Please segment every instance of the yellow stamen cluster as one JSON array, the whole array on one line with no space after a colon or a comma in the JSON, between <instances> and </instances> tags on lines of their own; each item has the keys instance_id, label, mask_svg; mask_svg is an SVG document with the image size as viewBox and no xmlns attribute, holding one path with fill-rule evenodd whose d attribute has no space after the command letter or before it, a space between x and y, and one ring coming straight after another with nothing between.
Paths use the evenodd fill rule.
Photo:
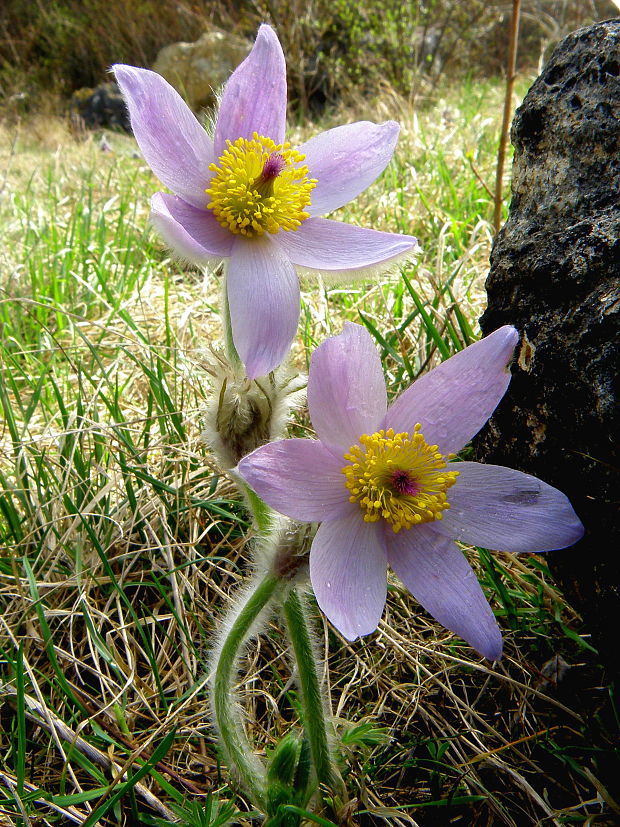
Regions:
<instances>
[{"instance_id":1,"label":"yellow stamen cluster","mask_svg":"<svg viewBox=\"0 0 620 827\"><path fill-rule=\"evenodd\" d=\"M422 425L416 424L412 435L406 432L395 434L393 429L379 431L371 435L363 434L359 441L361 445L354 445L344 457L349 463L342 470L346 478L346 486L351 493L350 502L358 502L363 511L365 522L375 522L383 518L389 523L395 533L419 524L441 519L443 510L450 507L445 493L456 481L459 471L444 471L447 466L446 459L438 450L438 446L428 444L420 432Z\"/></svg>"},{"instance_id":2,"label":"yellow stamen cluster","mask_svg":"<svg viewBox=\"0 0 620 827\"><path fill-rule=\"evenodd\" d=\"M259 236L266 232L276 233L280 230L296 230L309 215L304 208L311 203L310 194L318 181L308 178L308 168L300 163L306 158L287 143L276 145L274 141L254 132L252 140L239 138L233 143L227 140L227 147L216 163L210 165L209 169L215 173L206 192L211 200L207 205L221 225L232 232L250 237Z\"/></svg>"}]
</instances>

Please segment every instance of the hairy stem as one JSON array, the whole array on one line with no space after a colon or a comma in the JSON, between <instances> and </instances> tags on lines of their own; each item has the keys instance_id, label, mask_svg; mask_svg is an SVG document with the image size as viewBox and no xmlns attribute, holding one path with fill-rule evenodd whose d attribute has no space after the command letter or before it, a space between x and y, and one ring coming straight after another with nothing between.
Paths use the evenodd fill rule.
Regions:
<instances>
[{"instance_id":1,"label":"hairy stem","mask_svg":"<svg viewBox=\"0 0 620 827\"><path fill-rule=\"evenodd\" d=\"M228 275L227 271L229 265L225 262L223 274L222 321L224 332L224 340L225 352L231 365L235 367L240 367L242 363L233 340L232 328L229 303L228 299L227 284Z\"/></svg>"},{"instance_id":2,"label":"hairy stem","mask_svg":"<svg viewBox=\"0 0 620 827\"><path fill-rule=\"evenodd\" d=\"M233 685L240 651L254 629L255 623L262 611L285 585L275 574L269 572L260 579L256 579L245 595L242 605L236 609L237 613L224 638L216 657L213 691L213 709L222 744L231 767L235 770L245 790L251 795L253 803L265 810L265 772L252 750L245 732L239 708L234 698Z\"/></svg>"},{"instance_id":3,"label":"hairy stem","mask_svg":"<svg viewBox=\"0 0 620 827\"><path fill-rule=\"evenodd\" d=\"M273 526L273 518L271 509L266 504L243 479L236 477L237 484L246 496L249 509L252 514L256 528L261 536L266 537Z\"/></svg>"},{"instance_id":4,"label":"hairy stem","mask_svg":"<svg viewBox=\"0 0 620 827\"><path fill-rule=\"evenodd\" d=\"M292 589L284 605L285 616L298 670L301 698L304 711L304 725L310 748L311 756L318 782L333 789L338 777L333 764L329 747L325 709L318 670L318 665L308 624L308 620L302 600L297 590Z\"/></svg>"}]
</instances>

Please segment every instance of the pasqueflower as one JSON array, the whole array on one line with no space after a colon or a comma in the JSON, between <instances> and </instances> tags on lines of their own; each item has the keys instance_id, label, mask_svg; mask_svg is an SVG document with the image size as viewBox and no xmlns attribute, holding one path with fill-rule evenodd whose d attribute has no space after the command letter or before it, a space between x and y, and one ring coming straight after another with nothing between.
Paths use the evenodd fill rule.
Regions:
<instances>
[{"instance_id":1,"label":"pasqueflower","mask_svg":"<svg viewBox=\"0 0 620 827\"><path fill-rule=\"evenodd\" d=\"M234 344L250 378L268 373L284 359L295 334L299 316L299 272L317 271L345 278L370 268L379 269L418 247L414 237L377 231L317 217L343 206L370 185L385 168L394 151L399 129L393 120L382 124L359 122L327 130L294 149L285 139L286 111L286 69L283 53L275 32L268 26L262 25L250 55L237 67L224 87L213 137L209 136L174 89L158 73L119 64L112 68L128 106L133 131L144 157L156 175L174 194L159 192L151 198L152 221L172 250L194 262L212 265L227 259L226 289Z\"/></svg>"},{"instance_id":2,"label":"pasqueflower","mask_svg":"<svg viewBox=\"0 0 620 827\"><path fill-rule=\"evenodd\" d=\"M514 328L506 325L447 360L411 385L388 407L381 363L368 331L356 324L346 324L343 333L324 342L312 355L308 387L308 406L318 440L289 439L267 444L241 460L237 471L268 505L295 520L321 522L310 550L310 579L320 608L348 640L370 633L377 627L386 599L386 569L388 563L419 603L443 625L459 635L481 654L493 661L501 656L503 638L473 570L455 541L510 552L538 552L570 546L581 537L584 529L564 494L533 476L504 467L456 460L455 455L482 427L504 395L510 380L508 365L519 336Z\"/></svg>"}]
</instances>

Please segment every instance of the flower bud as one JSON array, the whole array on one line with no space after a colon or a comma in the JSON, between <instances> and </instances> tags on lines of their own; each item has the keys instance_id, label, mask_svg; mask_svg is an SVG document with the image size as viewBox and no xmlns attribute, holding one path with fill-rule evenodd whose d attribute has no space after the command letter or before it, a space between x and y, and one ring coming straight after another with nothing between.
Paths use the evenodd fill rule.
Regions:
<instances>
[{"instance_id":1,"label":"flower bud","mask_svg":"<svg viewBox=\"0 0 620 827\"><path fill-rule=\"evenodd\" d=\"M275 574L282 579L291 581L297 577L303 569L307 569L310 548L317 528L317 524L299 523L291 520L283 521L281 529L274 536L275 541L271 567Z\"/></svg>"},{"instance_id":2,"label":"flower bud","mask_svg":"<svg viewBox=\"0 0 620 827\"><path fill-rule=\"evenodd\" d=\"M240 368L235 369L222 354L214 353L205 366L211 377L213 393L205 411L203 437L210 447L222 468L227 469L235 467L240 459L260 446L283 436L291 409L302 402L307 378L302 375L297 375L282 366L268 375L252 380L247 378Z\"/></svg>"},{"instance_id":3,"label":"flower bud","mask_svg":"<svg viewBox=\"0 0 620 827\"><path fill-rule=\"evenodd\" d=\"M310 775L310 754L307 740L296 732L290 732L282 738L273 751L267 772L267 804L269 817L265 827L298 827L300 820L299 814L285 810L286 805L303 806L307 799L307 791Z\"/></svg>"},{"instance_id":4,"label":"flower bud","mask_svg":"<svg viewBox=\"0 0 620 827\"><path fill-rule=\"evenodd\" d=\"M279 782L284 785L291 786L294 784L298 764L301 754L302 742L298 734L294 732L288 732L275 747L272 754L267 773L267 782Z\"/></svg>"}]
</instances>

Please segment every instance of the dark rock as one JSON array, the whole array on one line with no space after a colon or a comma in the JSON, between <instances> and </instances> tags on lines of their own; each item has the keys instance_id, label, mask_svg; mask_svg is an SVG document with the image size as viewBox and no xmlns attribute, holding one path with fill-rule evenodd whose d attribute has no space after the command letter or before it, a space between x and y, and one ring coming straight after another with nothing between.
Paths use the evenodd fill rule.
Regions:
<instances>
[{"instance_id":1,"label":"dark rock","mask_svg":"<svg viewBox=\"0 0 620 827\"><path fill-rule=\"evenodd\" d=\"M87 88L79 90L72 95L70 107L72 117L77 116L86 127L93 128L105 128L123 130L127 132L131 131L127 108L116 82L109 82L92 89Z\"/></svg>"},{"instance_id":2,"label":"dark rock","mask_svg":"<svg viewBox=\"0 0 620 827\"><path fill-rule=\"evenodd\" d=\"M561 42L515 115L512 131L514 148L513 195L509 218L495 241L487 283L488 308L480 320L485 335L507 322L516 325L522 336L510 388L487 428L474 442L477 459L510 466L535 474L566 493L586 527L586 535L575 547L549 554L550 566L565 594L584 619L584 632L590 633L611 678L620 677L617 635L620 627L620 528L618 518L618 379L620 323L620 20L615 19L576 31Z\"/></svg>"}]
</instances>

